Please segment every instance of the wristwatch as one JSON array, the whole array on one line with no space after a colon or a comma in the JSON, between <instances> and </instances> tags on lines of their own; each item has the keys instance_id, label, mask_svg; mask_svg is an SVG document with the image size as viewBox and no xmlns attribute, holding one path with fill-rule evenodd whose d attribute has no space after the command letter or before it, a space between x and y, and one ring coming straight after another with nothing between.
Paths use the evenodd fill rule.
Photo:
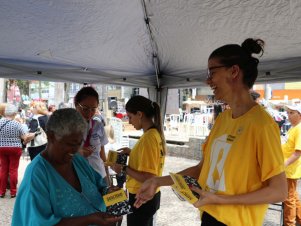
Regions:
<instances>
[{"instance_id":1,"label":"wristwatch","mask_svg":"<svg viewBox=\"0 0 301 226\"><path fill-rule=\"evenodd\" d=\"M122 168L122 173L126 173L127 165L123 165Z\"/></svg>"}]
</instances>

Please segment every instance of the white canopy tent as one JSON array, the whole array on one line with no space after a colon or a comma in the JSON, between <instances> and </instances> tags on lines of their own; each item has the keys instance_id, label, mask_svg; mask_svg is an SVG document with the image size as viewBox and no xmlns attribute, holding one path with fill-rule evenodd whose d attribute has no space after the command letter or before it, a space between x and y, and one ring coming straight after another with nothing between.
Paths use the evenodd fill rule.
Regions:
<instances>
[{"instance_id":1,"label":"white canopy tent","mask_svg":"<svg viewBox=\"0 0 301 226\"><path fill-rule=\"evenodd\" d=\"M301 68L301 1L296 0L184 0L27 0L0 0L0 77L21 79L63 81L83 83L99 83L151 88L151 98L157 99L164 107L166 98L160 99L160 95L166 97L167 88L188 87L195 87L205 85L207 58L214 49L222 45L230 43L240 43L249 37L262 38L266 43L266 48L260 64L260 74L257 82L272 82L300 80Z\"/></svg>"}]
</instances>

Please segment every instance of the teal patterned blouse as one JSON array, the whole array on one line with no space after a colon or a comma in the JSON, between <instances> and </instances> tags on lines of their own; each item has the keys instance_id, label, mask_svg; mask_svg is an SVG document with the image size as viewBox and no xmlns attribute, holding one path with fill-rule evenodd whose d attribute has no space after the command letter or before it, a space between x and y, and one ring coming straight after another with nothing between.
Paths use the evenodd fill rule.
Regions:
<instances>
[{"instance_id":1,"label":"teal patterned blouse","mask_svg":"<svg viewBox=\"0 0 301 226\"><path fill-rule=\"evenodd\" d=\"M53 168L51 164L40 155L39 155L28 165L18 192L14 208L12 222L12 226L29 225L56 225L62 218L66 218L80 216L84 216L98 211L105 212L106 210L102 196L102 191L106 188L106 184L102 177L93 169L85 159L78 154L73 156L73 165L81 184L82 191L80 193L75 189Z\"/></svg>"}]
</instances>

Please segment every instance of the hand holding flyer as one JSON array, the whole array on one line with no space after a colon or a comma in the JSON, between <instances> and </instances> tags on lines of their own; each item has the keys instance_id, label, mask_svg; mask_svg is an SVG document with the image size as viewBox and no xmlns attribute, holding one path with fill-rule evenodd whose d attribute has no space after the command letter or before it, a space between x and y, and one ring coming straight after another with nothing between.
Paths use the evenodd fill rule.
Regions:
<instances>
[{"instance_id":1,"label":"hand holding flyer","mask_svg":"<svg viewBox=\"0 0 301 226\"><path fill-rule=\"evenodd\" d=\"M111 150L109 150L108 156L107 158L106 165L110 166L116 163L118 164L125 165L127 164L127 161L128 155L115 151Z\"/></svg>"},{"instance_id":2,"label":"hand holding flyer","mask_svg":"<svg viewBox=\"0 0 301 226\"><path fill-rule=\"evenodd\" d=\"M172 188L177 195L181 200L183 199L188 201L188 202L192 204L198 201L199 195L199 194L190 190L190 187L193 186L200 188L201 188L196 179L189 176L182 175L178 174L170 173L170 175L174 183L172 186Z\"/></svg>"},{"instance_id":3,"label":"hand holding flyer","mask_svg":"<svg viewBox=\"0 0 301 226\"><path fill-rule=\"evenodd\" d=\"M127 197L124 190L123 189L119 189L119 190L107 194L103 196L104 201L106 206L107 206L107 213L108 213L112 215L119 216L127 214L132 213L132 210L127 199Z\"/></svg>"}]
</instances>

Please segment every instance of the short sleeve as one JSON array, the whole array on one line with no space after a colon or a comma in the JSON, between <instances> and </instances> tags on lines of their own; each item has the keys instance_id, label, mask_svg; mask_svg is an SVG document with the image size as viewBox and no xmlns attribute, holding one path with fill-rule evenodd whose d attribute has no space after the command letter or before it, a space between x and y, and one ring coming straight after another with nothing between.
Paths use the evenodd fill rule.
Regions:
<instances>
[{"instance_id":1,"label":"short sleeve","mask_svg":"<svg viewBox=\"0 0 301 226\"><path fill-rule=\"evenodd\" d=\"M281 144L279 132L279 129L276 124L272 124L272 123L262 127L259 133L258 139L257 155L259 164L261 168L261 180L264 181L274 176L279 174L284 171L284 161L282 152L281 148Z\"/></svg>"},{"instance_id":2,"label":"short sleeve","mask_svg":"<svg viewBox=\"0 0 301 226\"><path fill-rule=\"evenodd\" d=\"M138 148L141 152L140 157L141 158L139 162L143 163L139 165L138 171L141 171L151 173L156 175L158 171L158 169L160 165L160 146L155 136L151 135L150 134L147 138L146 136L140 144L142 146Z\"/></svg>"},{"instance_id":3,"label":"short sleeve","mask_svg":"<svg viewBox=\"0 0 301 226\"><path fill-rule=\"evenodd\" d=\"M108 143L108 139L106 134L105 131L103 124L98 121L96 121L94 122L98 124L95 125L95 129L98 135L101 145L102 146L106 145Z\"/></svg>"},{"instance_id":4,"label":"short sleeve","mask_svg":"<svg viewBox=\"0 0 301 226\"><path fill-rule=\"evenodd\" d=\"M296 129L295 144L295 150L301 150L301 129L299 126L297 130Z\"/></svg>"}]
</instances>

